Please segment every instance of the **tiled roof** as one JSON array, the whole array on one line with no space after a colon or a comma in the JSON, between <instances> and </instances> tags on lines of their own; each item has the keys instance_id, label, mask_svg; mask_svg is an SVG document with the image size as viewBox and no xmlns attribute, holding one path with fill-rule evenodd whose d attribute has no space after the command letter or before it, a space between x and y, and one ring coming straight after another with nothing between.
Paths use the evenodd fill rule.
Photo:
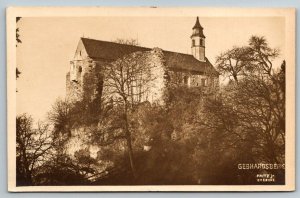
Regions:
<instances>
[{"instance_id":1,"label":"tiled roof","mask_svg":"<svg viewBox=\"0 0 300 198\"><path fill-rule=\"evenodd\" d=\"M81 39L89 57L93 58L97 58L109 60L115 60L127 54L129 54L138 51L147 51L152 49L137 46L122 44L111 42L98 40L85 38L81 38Z\"/></svg>"},{"instance_id":2,"label":"tiled roof","mask_svg":"<svg viewBox=\"0 0 300 198\"><path fill-rule=\"evenodd\" d=\"M163 52L165 55L166 65L170 68L174 70L189 71L193 72L208 73L208 72L213 74L218 75L218 73L213 66L206 57L205 59L206 61L205 62L199 61L195 58L192 56L194 55L179 53L167 51L163 51Z\"/></svg>"},{"instance_id":3,"label":"tiled roof","mask_svg":"<svg viewBox=\"0 0 300 198\"><path fill-rule=\"evenodd\" d=\"M111 61L115 60L127 54L139 51L149 51L152 49L143 47L116 43L85 38L81 38L81 39L89 57L91 58L102 59L106 60ZM166 66L170 68L170 69L186 71L197 72L203 73L206 72L211 72L215 74L219 74L217 72L207 58L205 62L199 61L192 56L193 55L167 51L162 50L165 56Z\"/></svg>"}]
</instances>

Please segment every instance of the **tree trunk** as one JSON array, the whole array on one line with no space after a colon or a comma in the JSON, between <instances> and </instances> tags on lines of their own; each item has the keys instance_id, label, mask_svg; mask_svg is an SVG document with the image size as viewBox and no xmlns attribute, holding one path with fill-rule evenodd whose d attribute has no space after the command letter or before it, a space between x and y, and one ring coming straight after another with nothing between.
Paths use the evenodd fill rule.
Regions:
<instances>
[{"instance_id":1,"label":"tree trunk","mask_svg":"<svg viewBox=\"0 0 300 198\"><path fill-rule=\"evenodd\" d=\"M134 164L133 153L131 140L131 136L130 134L125 136L128 136L126 137L128 150L128 155L129 157L131 170L134 177L135 179L136 177L136 173Z\"/></svg>"},{"instance_id":2,"label":"tree trunk","mask_svg":"<svg viewBox=\"0 0 300 198\"><path fill-rule=\"evenodd\" d=\"M24 170L24 176L26 180L25 183L26 181L26 185L31 186L32 184L32 179L31 172L29 166L30 166L27 159L26 150L24 147L22 150L23 164L24 168L23 172Z\"/></svg>"},{"instance_id":3,"label":"tree trunk","mask_svg":"<svg viewBox=\"0 0 300 198\"><path fill-rule=\"evenodd\" d=\"M125 102L125 113L124 117L125 123L125 132L127 144L128 153L130 164L131 169L134 179L136 178L136 173L134 164L133 153L131 137L131 133L129 129L128 119L127 112L128 112L127 109L127 105Z\"/></svg>"},{"instance_id":4,"label":"tree trunk","mask_svg":"<svg viewBox=\"0 0 300 198\"><path fill-rule=\"evenodd\" d=\"M236 74L233 75L233 76L236 83L238 83L238 79Z\"/></svg>"}]
</instances>

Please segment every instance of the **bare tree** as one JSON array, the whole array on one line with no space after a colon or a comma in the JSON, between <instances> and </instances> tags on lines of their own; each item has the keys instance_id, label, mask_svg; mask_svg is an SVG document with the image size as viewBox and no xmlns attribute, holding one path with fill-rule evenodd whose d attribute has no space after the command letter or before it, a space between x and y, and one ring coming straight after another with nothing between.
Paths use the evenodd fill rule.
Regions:
<instances>
[{"instance_id":1,"label":"bare tree","mask_svg":"<svg viewBox=\"0 0 300 198\"><path fill-rule=\"evenodd\" d=\"M248 47L233 47L233 49L229 50L224 53L223 53L217 57L216 62L217 68L220 73L226 77L230 79L233 78L235 82L239 82L238 81L239 76L245 76L247 72L247 71L251 70L253 63L253 58L251 49Z\"/></svg>"},{"instance_id":2,"label":"bare tree","mask_svg":"<svg viewBox=\"0 0 300 198\"><path fill-rule=\"evenodd\" d=\"M52 136L51 131L48 124L42 123L37 123L37 128L33 129L33 121L31 117L25 114L17 116L16 123L16 141L17 145L16 149L17 163L17 180L19 185L34 185L33 177L36 168L44 163L47 159L47 155L49 155L52 148Z\"/></svg>"},{"instance_id":3,"label":"bare tree","mask_svg":"<svg viewBox=\"0 0 300 198\"><path fill-rule=\"evenodd\" d=\"M141 52L138 52L125 56L112 63L106 67L106 72L105 76L106 80L104 84L105 93L109 96L113 96L113 101L114 105L121 107L121 111L123 115L123 124L124 136L126 140L129 159L132 172L135 178L136 173L133 156L132 140L130 127L129 120L129 114L133 107L135 105L142 101L142 97L147 93L150 88L151 81L155 79L155 76L151 75L151 69L153 66L149 63L147 63L147 55Z\"/></svg>"}]
</instances>

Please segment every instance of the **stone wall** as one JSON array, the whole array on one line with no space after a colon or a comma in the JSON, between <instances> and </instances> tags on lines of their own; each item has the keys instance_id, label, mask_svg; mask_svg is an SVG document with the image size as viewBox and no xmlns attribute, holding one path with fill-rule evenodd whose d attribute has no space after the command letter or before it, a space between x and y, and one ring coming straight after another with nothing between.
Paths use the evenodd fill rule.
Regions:
<instances>
[{"instance_id":1,"label":"stone wall","mask_svg":"<svg viewBox=\"0 0 300 198\"><path fill-rule=\"evenodd\" d=\"M164 79L165 67L163 54L161 49L157 48L152 49L152 50L144 52L135 52L110 63L111 67L115 68L117 74L119 71L120 64L124 66L134 70L140 70L140 73L133 74L134 76L128 86L129 87L124 87L125 91L128 96L128 100L133 104L140 103L146 101L153 103L157 103L162 104L162 97L166 83ZM106 99L118 100L121 96L116 92L120 92L111 84L115 84L114 79L107 78L106 79L104 75L104 87L103 94ZM133 65L129 65L131 60L134 62ZM141 69L135 69L139 67Z\"/></svg>"},{"instance_id":2,"label":"stone wall","mask_svg":"<svg viewBox=\"0 0 300 198\"><path fill-rule=\"evenodd\" d=\"M79 61L77 60L72 61L71 65L76 65L76 70L75 70L68 72L66 79L66 92L67 98L71 101L80 101L84 100L91 101L97 98L97 97L101 97L100 93L99 93L102 88L98 86L101 86L101 82L103 79L101 72L101 68L105 63L100 61L96 61L90 58L87 58ZM74 76L71 78L72 74Z\"/></svg>"},{"instance_id":3,"label":"stone wall","mask_svg":"<svg viewBox=\"0 0 300 198\"><path fill-rule=\"evenodd\" d=\"M149 84L149 89L145 96L143 101L148 101L151 103L156 103L162 105L163 103L163 96L166 86L166 80L164 77L166 70L164 59L164 56L162 50L158 48L155 48L148 52L145 52L147 57L146 61L148 62L144 64L148 64L151 69L150 71L150 75L154 77L152 81Z\"/></svg>"},{"instance_id":4,"label":"stone wall","mask_svg":"<svg viewBox=\"0 0 300 198\"><path fill-rule=\"evenodd\" d=\"M175 86L185 86L183 85L190 87L214 87L218 86L218 77L205 75L203 74L197 74L189 72L174 71L170 70L168 72L168 76L170 85Z\"/></svg>"},{"instance_id":5,"label":"stone wall","mask_svg":"<svg viewBox=\"0 0 300 198\"><path fill-rule=\"evenodd\" d=\"M70 72L68 72L66 76L66 98L70 101L78 101L82 100L82 95L83 97L82 91L82 87L80 83L73 81L71 81L70 76Z\"/></svg>"}]
</instances>

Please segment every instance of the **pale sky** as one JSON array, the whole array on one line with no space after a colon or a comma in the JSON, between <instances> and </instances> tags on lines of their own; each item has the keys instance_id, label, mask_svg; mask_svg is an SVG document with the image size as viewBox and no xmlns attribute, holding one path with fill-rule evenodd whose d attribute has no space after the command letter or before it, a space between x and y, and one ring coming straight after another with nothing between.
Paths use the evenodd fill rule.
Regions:
<instances>
[{"instance_id":1,"label":"pale sky","mask_svg":"<svg viewBox=\"0 0 300 198\"><path fill-rule=\"evenodd\" d=\"M17 81L17 114L26 113L31 114L35 120L39 119L43 120L53 104L58 97L65 98L66 89L66 74L69 69L69 63L73 57L80 37L83 37L107 41L112 41L118 38L129 39L137 39L140 45L146 47L157 47L167 50L191 54L191 46L190 36L192 32L192 28L196 21L196 17L79 17L48 17L22 18L17 25L20 29L20 38L23 42L17 46L17 64L22 73L20 77ZM283 17L221 17L212 17L206 18L200 17L200 23L204 29L204 33L206 37L206 56L214 66L216 56L234 46L246 45L251 35L265 36L271 47L280 48L281 52L281 57L275 62L278 66L284 58L285 32L285 22Z\"/></svg>"}]
</instances>

